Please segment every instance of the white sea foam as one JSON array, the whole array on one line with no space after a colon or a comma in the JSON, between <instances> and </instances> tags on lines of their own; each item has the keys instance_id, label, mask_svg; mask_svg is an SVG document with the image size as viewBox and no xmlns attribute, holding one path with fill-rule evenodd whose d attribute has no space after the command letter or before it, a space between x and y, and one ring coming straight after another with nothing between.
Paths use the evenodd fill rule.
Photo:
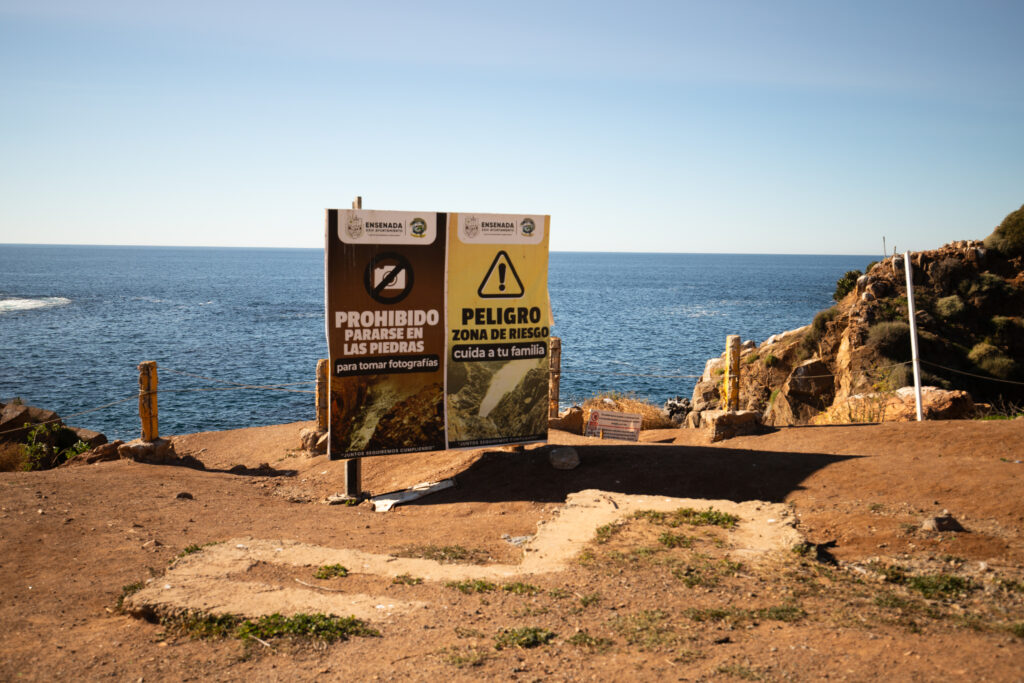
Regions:
<instances>
[{"instance_id":1,"label":"white sea foam","mask_svg":"<svg viewBox=\"0 0 1024 683\"><path fill-rule=\"evenodd\" d=\"M14 298L0 299L0 314L36 309L60 306L70 303L70 299L62 297L44 297L35 299L23 298Z\"/></svg>"}]
</instances>

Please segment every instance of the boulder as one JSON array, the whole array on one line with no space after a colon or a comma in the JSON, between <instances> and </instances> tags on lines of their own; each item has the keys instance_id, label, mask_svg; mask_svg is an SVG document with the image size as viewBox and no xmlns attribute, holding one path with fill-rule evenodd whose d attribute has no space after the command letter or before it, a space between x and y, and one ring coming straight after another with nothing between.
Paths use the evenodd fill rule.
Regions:
<instances>
[{"instance_id":1,"label":"boulder","mask_svg":"<svg viewBox=\"0 0 1024 683\"><path fill-rule=\"evenodd\" d=\"M818 425L872 422L916 421L916 401L913 387L903 387L891 393L879 393L857 394L832 405L824 412L811 419L810 423ZM922 389L922 412L925 419L933 420L966 419L973 417L975 411L973 401L967 392L960 390L946 390L925 385Z\"/></svg>"},{"instance_id":2,"label":"boulder","mask_svg":"<svg viewBox=\"0 0 1024 683\"><path fill-rule=\"evenodd\" d=\"M575 434L582 434L584 425L583 415L584 411L580 406L572 406L557 417L548 419L548 428L567 432Z\"/></svg>"},{"instance_id":3,"label":"boulder","mask_svg":"<svg viewBox=\"0 0 1024 683\"><path fill-rule=\"evenodd\" d=\"M687 414L685 421L685 427L695 429L701 427L702 411L692 411Z\"/></svg>"},{"instance_id":4,"label":"boulder","mask_svg":"<svg viewBox=\"0 0 1024 683\"><path fill-rule=\"evenodd\" d=\"M302 450L314 451L317 443L320 437L320 432L314 428L303 428L299 434Z\"/></svg>"},{"instance_id":5,"label":"boulder","mask_svg":"<svg viewBox=\"0 0 1024 683\"><path fill-rule=\"evenodd\" d=\"M707 434L709 442L715 442L743 435L756 434L762 431L761 415L755 411L716 411L703 411L701 415L701 425Z\"/></svg>"},{"instance_id":6,"label":"boulder","mask_svg":"<svg viewBox=\"0 0 1024 683\"><path fill-rule=\"evenodd\" d=\"M321 454L326 453L329 446L329 432L322 432L316 443L314 448L314 452Z\"/></svg>"},{"instance_id":7,"label":"boulder","mask_svg":"<svg viewBox=\"0 0 1024 683\"><path fill-rule=\"evenodd\" d=\"M178 456L174 449L173 444L169 439L159 438L152 441L146 441L139 439L120 444L116 449L121 459L130 459L140 463L185 466L197 469L205 469L204 464L192 456Z\"/></svg>"},{"instance_id":8,"label":"boulder","mask_svg":"<svg viewBox=\"0 0 1024 683\"><path fill-rule=\"evenodd\" d=\"M922 530L943 532L947 531L960 532L965 531L964 527L953 516L948 510L943 510L939 515L924 519L921 526Z\"/></svg>"},{"instance_id":9,"label":"boulder","mask_svg":"<svg viewBox=\"0 0 1024 683\"><path fill-rule=\"evenodd\" d=\"M720 398L720 381L716 379L701 380L695 385L691 401L691 409L697 412L707 410L717 405Z\"/></svg>"},{"instance_id":10,"label":"boulder","mask_svg":"<svg viewBox=\"0 0 1024 683\"><path fill-rule=\"evenodd\" d=\"M765 424L776 426L787 426L805 424L832 403L835 392L835 381L826 364L817 359L811 359L796 366L778 392L766 411L764 420Z\"/></svg>"},{"instance_id":11,"label":"boulder","mask_svg":"<svg viewBox=\"0 0 1024 683\"><path fill-rule=\"evenodd\" d=\"M569 447L559 447L551 450L549 454L549 462L555 469L564 470L571 470L576 468L580 463L579 455L575 448Z\"/></svg>"},{"instance_id":12,"label":"boulder","mask_svg":"<svg viewBox=\"0 0 1024 683\"><path fill-rule=\"evenodd\" d=\"M691 413L692 405L690 399L677 396L667 400L663 407L663 412L665 416L676 424L681 424L685 421L687 414Z\"/></svg>"},{"instance_id":13,"label":"boulder","mask_svg":"<svg viewBox=\"0 0 1024 683\"><path fill-rule=\"evenodd\" d=\"M107 437L102 433L84 428L69 427L69 429L74 433L77 441L81 441L88 444L92 449L107 443Z\"/></svg>"},{"instance_id":14,"label":"boulder","mask_svg":"<svg viewBox=\"0 0 1024 683\"><path fill-rule=\"evenodd\" d=\"M120 459L118 448L125 443L120 440L116 440L115 442L103 443L89 450L79 454L66 461L62 466L75 466L91 464L99 462L111 461Z\"/></svg>"},{"instance_id":15,"label":"boulder","mask_svg":"<svg viewBox=\"0 0 1024 683\"><path fill-rule=\"evenodd\" d=\"M55 422L60 425L60 417L56 412L28 405L10 403L5 404L0 414L0 440L20 442L24 442L31 427L41 423ZM25 424L32 425L26 429Z\"/></svg>"}]
</instances>

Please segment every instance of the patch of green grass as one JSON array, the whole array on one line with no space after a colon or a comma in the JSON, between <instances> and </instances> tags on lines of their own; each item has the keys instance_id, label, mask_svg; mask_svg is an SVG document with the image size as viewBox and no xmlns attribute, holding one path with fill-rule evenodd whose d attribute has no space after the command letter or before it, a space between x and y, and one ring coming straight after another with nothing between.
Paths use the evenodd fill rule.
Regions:
<instances>
[{"instance_id":1,"label":"patch of green grass","mask_svg":"<svg viewBox=\"0 0 1024 683\"><path fill-rule=\"evenodd\" d=\"M692 547L695 540L684 535L679 535L668 532L663 532L658 539L659 543L669 548L680 548L678 547L688 548Z\"/></svg>"},{"instance_id":2,"label":"patch of green grass","mask_svg":"<svg viewBox=\"0 0 1024 683\"><path fill-rule=\"evenodd\" d=\"M504 629L495 636L495 648L499 650L513 648L526 649L548 644L557 635L549 630L537 627L523 627L515 629Z\"/></svg>"},{"instance_id":3,"label":"patch of green grass","mask_svg":"<svg viewBox=\"0 0 1024 683\"><path fill-rule=\"evenodd\" d=\"M279 637L288 636L330 642L347 639L354 636L365 637L380 637L380 632L354 616L342 617L320 614L298 614L288 617L276 613L261 617L256 620L245 620L238 627L234 635L241 639L257 638L265 640Z\"/></svg>"},{"instance_id":4,"label":"patch of green grass","mask_svg":"<svg viewBox=\"0 0 1024 683\"><path fill-rule=\"evenodd\" d=\"M549 596L556 599L565 599L571 597L572 592L567 589L563 588L555 588L549 590L548 593Z\"/></svg>"},{"instance_id":5,"label":"patch of green grass","mask_svg":"<svg viewBox=\"0 0 1024 683\"><path fill-rule=\"evenodd\" d=\"M419 577L415 577L407 573L406 573L393 577L392 584L399 585L419 585L423 583L423 579Z\"/></svg>"},{"instance_id":6,"label":"patch of green grass","mask_svg":"<svg viewBox=\"0 0 1024 683\"><path fill-rule=\"evenodd\" d=\"M474 647L460 648L454 646L443 650L439 653L444 661L460 669L480 666L493 656L488 649L480 647Z\"/></svg>"},{"instance_id":7,"label":"patch of green grass","mask_svg":"<svg viewBox=\"0 0 1024 683\"><path fill-rule=\"evenodd\" d=\"M519 582L514 582L510 583L506 583L501 587L503 591L518 595L536 595L542 592L540 588L531 584Z\"/></svg>"},{"instance_id":8,"label":"patch of green grass","mask_svg":"<svg viewBox=\"0 0 1024 683\"><path fill-rule=\"evenodd\" d=\"M489 555L485 550L466 548L460 545L443 546L431 545L414 545L404 547L394 554L398 557L428 559L443 563L483 564L489 561Z\"/></svg>"},{"instance_id":9,"label":"patch of green grass","mask_svg":"<svg viewBox=\"0 0 1024 683\"><path fill-rule=\"evenodd\" d=\"M610 627L630 644L638 645L646 649L657 649L674 643L677 638L675 631L667 623L667 614L660 610L645 610L636 613L616 616L609 623Z\"/></svg>"},{"instance_id":10,"label":"patch of green grass","mask_svg":"<svg viewBox=\"0 0 1024 683\"><path fill-rule=\"evenodd\" d=\"M871 565L873 570L881 574L886 582L904 586L920 593L925 597L931 599L936 599L955 596L973 590L974 584L967 578L945 573L914 575L910 574L901 566L876 564Z\"/></svg>"},{"instance_id":11,"label":"patch of green grass","mask_svg":"<svg viewBox=\"0 0 1024 683\"><path fill-rule=\"evenodd\" d=\"M220 544L220 542L209 542L201 545L195 544L189 544L173 559L179 559L198 552L205 548Z\"/></svg>"},{"instance_id":12,"label":"patch of green grass","mask_svg":"<svg viewBox=\"0 0 1024 683\"><path fill-rule=\"evenodd\" d=\"M123 606L124 602L128 597L144 588L144 582L136 582L134 583L122 586L122 591L116 602L116 608L118 612L123 611Z\"/></svg>"},{"instance_id":13,"label":"patch of green grass","mask_svg":"<svg viewBox=\"0 0 1024 683\"><path fill-rule=\"evenodd\" d=\"M710 508L700 511L690 508L680 508L670 513L651 510L638 511L632 516L636 519L644 519L653 524L668 526L674 528L685 524L693 526L715 526L727 529L735 528L739 520L737 516Z\"/></svg>"},{"instance_id":14,"label":"patch of green grass","mask_svg":"<svg viewBox=\"0 0 1024 683\"><path fill-rule=\"evenodd\" d=\"M1019 638L1024 639L1024 622L1017 622L1009 625L1008 629L1015 637Z\"/></svg>"},{"instance_id":15,"label":"patch of green grass","mask_svg":"<svg viewBox=\"0 0 1024 683\"><path fill-rule=\"evenodd\" d=\"M314 574L314 578L324 580L336 577L346 577L349 573L348 569L340 564L332 564L330 565L324 565L318 568Z\"/></svg>"},{"instance_id":16,"label":"patch of green grass","mask_svg":"<svg viewBox=\"0 0 1024 683\"><path fill-rule=\"evenodd\" d=\"M445 584L447 587L456 589L465 594L493 592L497 588L496 584L490 582L485 580L477 579L475 580L453 581Z\"/></svg>"},{"instance_id":17,"label":"patch of green grass","mask_svg":"<svg viewBox=\"0 0 1024 683\"><path fill-rule=\"evenodd\" d=\"M161 623L167 631L187 636L194 639L205 639L224 638L234 635L241 622L241 618L231 614L215 615L207 613L191 611L162 619Z\"/></svg>"},{"instance_id":18,"label":"patch of green grass","mask_svg":"<svg viewBox=\"0 0 1024 683\"><path fill-rule=\"evenodd\" d=\"M592 593L581 596L579 599L580 606L584 608L594 605L601 601L601 595L598 593Z\"/></svg>"},{"instance_id":19,"label":"patch of green grass","mask_svg":"<svg viewBox=\"0 0 1024 683\"><path fill-rule=\"evenodd\" d=\"M691 564L679 564L672 567L671 572L673 576L681 581L688 587L717 585L720 579L727 576L735 576L742 568L741 564L725 558L715 560L694 552Z\"/></svg>"},{"instance_id":20,"label":"patch of green grass","mask_svg":"<svg viewBox=\"0 0 1024 683\"><path fill-rule=\"evenodd\" d=\"M775 366L779 363L779 359L769 352L763 359L763 364L766 368L770 368Z\"/></svg>"},{"instance_id":21,"label":"patch of green grass","mask_svg":"<svg viewBox=\"0 0 1024 683\"><path fill-rule=\"evenodd\" d=\"M907 587L921 593L925 598L934 599L958 595L969 591L973 587L970 580L959 576L939 573L927 575L913 576L908 577L905 582Z\"/></svg>"},{"instance_id":22,"label":"patch of green grass","mask_svg":"<svg viewBox=\"0 0 1024 683\"><path fill-rule=\"evenodd\" d=\"M802 557L808 556L811 552L814 546L807 542L801 542L796 544L791 547L791 552L796 555Z\"/></svg>"},{"instance_id":23,"label":"patch of green grass","mask_svg":"<svg viewBox=\"0 0 1024 683\"><path fill-rule=\"evenodd\" d=\"M612 537L620 531L622 527L620 525L610 524L599 526L595 531L595 536L594 541L599 544L605 544L609 542Z\"/></svg>"},{"instance_id":24,"label":"patch of green grass","mask_svg":"<svg viewBox=\"0 0 1024 683\"><path fill-rule=\"evenodd\" d=\"M758 681L763 679L762 675L751 667L738 664L727 664L725 665L720 665L716 670L717 673L723 674L746 680Z\"/></svg>"},{"instance_id":25,"label":"patch of green grass","mask_svg":"<svg viewBox=\"0 0 1024 683\"><path fill-rule=\"evenodd\" d=\"M610 639L592 636L584 630L580 630L571 637L567 639L567 642L575 646L598 652L603 652L610 648L615 642Z\"/></svg>"},{"instance_id":26,"label":"patch of green grass","mask_svg":"<svg viewBox=\"0 0 1024 683\"><path fill-rule=\"evenodd\" d=\"M806 616L806 612L797 605L782 605L763 608L750 609L734 608L691 608L684 611L687 618L698 622L721 621L737 622L750 621L770 621L793 622L798 621Z\"/></svg>"}]
</instances>

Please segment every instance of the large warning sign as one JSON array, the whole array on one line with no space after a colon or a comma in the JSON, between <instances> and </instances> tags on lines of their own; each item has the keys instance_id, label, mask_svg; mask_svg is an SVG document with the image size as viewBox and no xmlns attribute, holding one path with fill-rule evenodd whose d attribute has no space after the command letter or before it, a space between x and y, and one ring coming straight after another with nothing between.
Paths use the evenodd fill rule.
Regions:
<instances>
[{"instance_id":1,"label":"large warning sign","mask_svg":"<svg viewBox=\"0 0 1024 683\"><path fill-rule=\"evenodd\" d=\"M345 210L327 210L325 251L327 332L330 360L330 457L334 459L546 440L549 311L547 294L548 216Z\"/></svg>"}]
</instances>

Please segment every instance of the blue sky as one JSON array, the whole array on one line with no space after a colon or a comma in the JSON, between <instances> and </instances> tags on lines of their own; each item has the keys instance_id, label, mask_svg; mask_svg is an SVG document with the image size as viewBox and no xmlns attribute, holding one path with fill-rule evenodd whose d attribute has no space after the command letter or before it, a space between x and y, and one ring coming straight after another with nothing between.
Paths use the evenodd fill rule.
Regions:
<instances>
[{"instance_id":1,"label":"blue sky","mask_svg":"<svg viewBox=\"0 0 1024 683\"><path fill-rule=\"evenodd\" d=\"M883 246L920 251L956 239L981 238L1024 201L1024 3L1016 1L602 2L193 2L0 0L0 242L318 247L323 243L323 209L348 206L357 193L369 209L550 213L552 250L876 254Z\"/></svg>"}]
</instances>

